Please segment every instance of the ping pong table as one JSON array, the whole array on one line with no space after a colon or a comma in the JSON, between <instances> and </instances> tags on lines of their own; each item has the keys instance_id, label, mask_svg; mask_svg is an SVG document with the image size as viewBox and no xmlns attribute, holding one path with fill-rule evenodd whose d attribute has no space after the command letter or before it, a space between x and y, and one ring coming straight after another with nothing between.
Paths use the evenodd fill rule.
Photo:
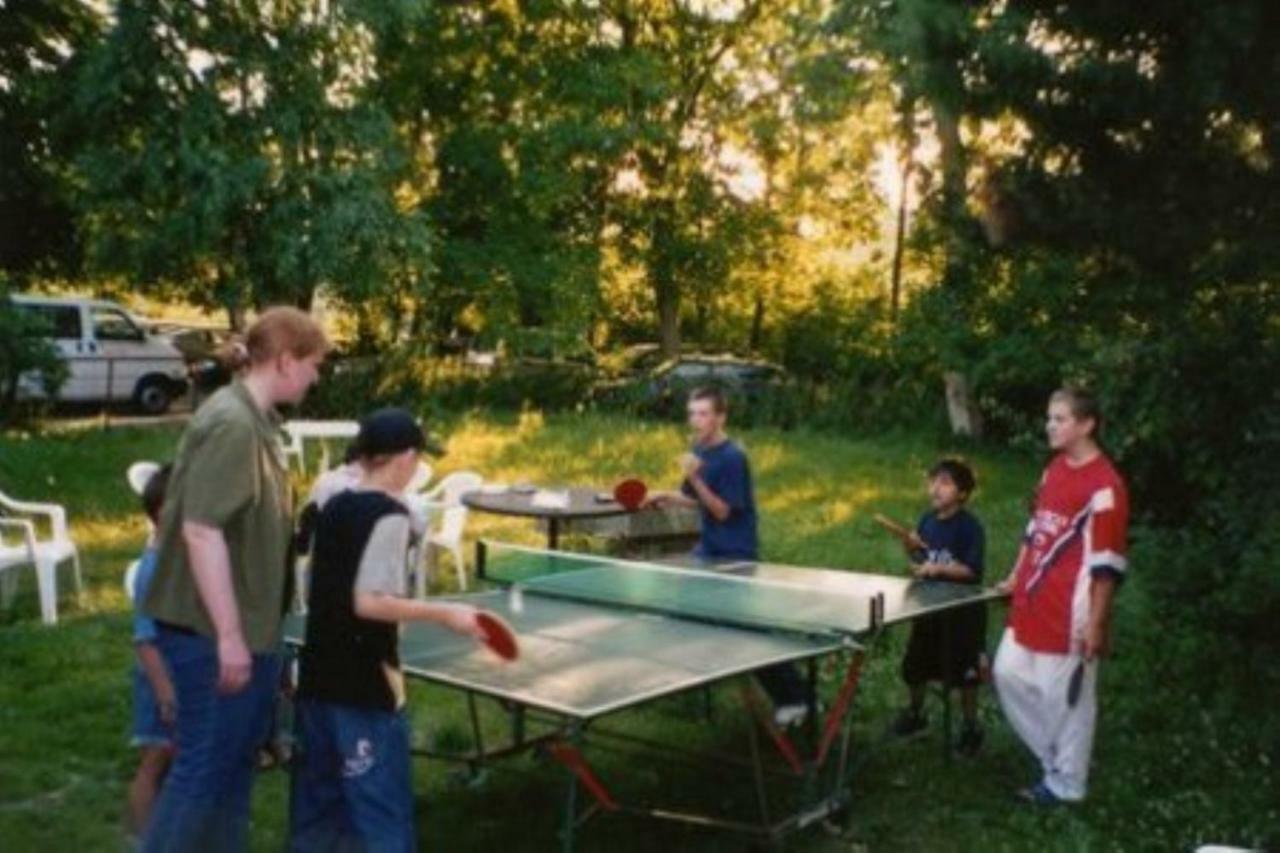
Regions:
<instances>
[{"instance_id":1,"label":"ping pong table","mask_svg":"<svg viewBox=\"0 0 1280 853\"><path fill-rule=\"evenodd\" d=\"M424 754L459 761L474 770L498 758L537 748L566 767L567 795L560 842L571 851L577 829L599 813L625 813L744 833L770 843L843 810L849 803L849 762L852 707L867 646L884 628L954 608L981 606L999 593L972 585L748 561L708 562L688 558L648 562L528 548L483 540L477 544L477 576L499 588L449 598L501 614L520 636L520 658L506 663L472 641L433 624L406 624L401 636L401 663L406 676L462 690L468 703L473 749L459 754L423 750ZM587 758L598 719L670 696L702 689L737 678L743 704L755 721L748 725L750 760L741 763L754 784L758 817L752 820L621 802ZM794 732L779 729L749 674L766 666L807 663L810 679L810 719L816 722L803 744ZM816 660L836 656L844 662L839 687L819 720L814 695ZM477 709L478 696L495 700L510 720L505 744L485 743ZM797 793L782 816L769 796L765 777L785 776ZM298 646L306 635L301 616L286 622L286 640ZM770 767L763 754L763 732L778 757ZM578 805L584 791L590 798L585 808Z\"/></svg>"}]
</instances>

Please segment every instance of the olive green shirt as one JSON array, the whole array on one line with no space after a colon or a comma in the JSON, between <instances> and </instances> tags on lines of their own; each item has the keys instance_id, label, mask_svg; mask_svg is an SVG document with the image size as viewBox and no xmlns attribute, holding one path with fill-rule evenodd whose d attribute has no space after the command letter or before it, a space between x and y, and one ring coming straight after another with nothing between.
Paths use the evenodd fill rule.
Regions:
<instances>
[{"instance_id":1,"label":"olive green shirt","mask_svg":"<svg viewBox=\"0 0 1280 853\"><path fill-rule=\"evenodd\" d=\"M281 442L278 416L260 411L242 383L237 381L211 396L194 415L179 444L158 529L158 563L143 609L152 618L191 629L213 639L214 627L199 593L181 531L186 520L222 530L229 553L232 586L246 644L253 653L275 652L279 642L292 531L291 492Z\"/></svg>"}]
</instances>

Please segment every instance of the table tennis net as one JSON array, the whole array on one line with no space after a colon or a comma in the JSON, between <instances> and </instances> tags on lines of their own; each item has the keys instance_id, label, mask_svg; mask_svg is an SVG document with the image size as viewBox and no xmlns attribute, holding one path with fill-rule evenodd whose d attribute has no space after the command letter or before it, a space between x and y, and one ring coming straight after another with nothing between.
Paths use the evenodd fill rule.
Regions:
<instances>
[{"instance_id":1,"label":"table tennis net","mask_svg":"<svg viewBox=\"0 0 1280 853\"><path fill-rule=\"evenodd\" d=\"M736 576L730 573L615 558L526 548L503 543L483 542L480 548L480 572L485 579L513 588L513 595L547 597L625 608L740 627L811 634L855 634L868 628L870 601L867 597L806 588L802 585Z\"/></svg>"}]
</instances>

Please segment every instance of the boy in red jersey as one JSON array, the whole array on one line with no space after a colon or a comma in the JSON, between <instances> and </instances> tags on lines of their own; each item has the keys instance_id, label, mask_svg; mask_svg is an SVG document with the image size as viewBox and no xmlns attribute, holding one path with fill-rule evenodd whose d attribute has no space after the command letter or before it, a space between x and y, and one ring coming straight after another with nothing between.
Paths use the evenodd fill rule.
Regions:
<instances>
[{"instance_id":1,"label":"boy in red jersey","mask_svg":"<svg viewBox=\"0 0 1280 853\"><path fill-rule=\"evenodd\" d=\"M1056 391L1049 400L1046 434L1054 455L1043 474L1016 567L1002 586L1012 594L1010 617L995 660L993 674L1002 709L1013 728L1041 763L1044 778L1019 795L1041 806L1085 798L1097 707L1096 691L1097 661L1109 651L1111 600L1126 571L1126 543L1129 509L1126 483L1097 443L1102 419L1095 399L1086 392L1068 388ZM1082 666L1082 676L1072 678Z\"/></svg>"}]
</instances>

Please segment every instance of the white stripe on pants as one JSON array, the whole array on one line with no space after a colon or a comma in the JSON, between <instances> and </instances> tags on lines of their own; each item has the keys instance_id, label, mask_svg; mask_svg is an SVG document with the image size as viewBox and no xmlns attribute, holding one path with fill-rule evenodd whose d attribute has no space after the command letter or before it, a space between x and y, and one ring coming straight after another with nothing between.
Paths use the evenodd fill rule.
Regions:
<instances>
[{"instance_id":1,"label":"white stripe on pants","mask_svg":"<svg viewBox=\"0 0 1280 853\"><path fill-rule=\"evenodd\" d=\"M1007 720L1040 762L1044 773L1044 784L1060 799L1077 802L1085 797L1097 709L1096 680L1098 667L1096 661L1087 665L1078 701L1074 708L1068 708L1067 695L1070 678L1079 658L1075 655L1036 652L1018 644L1011 629L1006 628L994 662L993 676L1000 704Z\"/></svg>"}]
</instances>

